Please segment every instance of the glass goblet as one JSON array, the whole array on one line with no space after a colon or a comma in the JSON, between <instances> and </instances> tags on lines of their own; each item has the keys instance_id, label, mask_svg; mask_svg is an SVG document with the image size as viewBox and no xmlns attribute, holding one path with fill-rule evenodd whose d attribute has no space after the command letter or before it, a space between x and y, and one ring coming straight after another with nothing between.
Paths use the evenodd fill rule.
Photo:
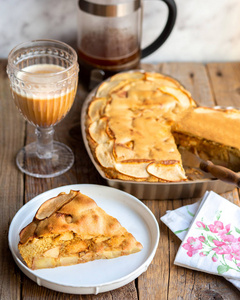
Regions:
<instances>
[{"instance_id":1,"label":"glass goblet","mask_svg":"<svg viewBox=\"0 0 240 300\"><path fill-rule=\"evenodd\" d=\"M17 107L25 119L30 123L35 126L36 142L27 145L20 150L17 155L16 160L17 165L22 172L34 177L45 178L57 176L67 171L72 167L74 160L74 156L72 150L66 145L53 140L54 131L53 126L62 120L72 107L76 93L78 81L78 71L77 54L70 46L60 41L48 40L36 40L23 43L17 46L9 53L8 60L7 71L10 82L13 98Z\"/></svg>"}]
</instances>

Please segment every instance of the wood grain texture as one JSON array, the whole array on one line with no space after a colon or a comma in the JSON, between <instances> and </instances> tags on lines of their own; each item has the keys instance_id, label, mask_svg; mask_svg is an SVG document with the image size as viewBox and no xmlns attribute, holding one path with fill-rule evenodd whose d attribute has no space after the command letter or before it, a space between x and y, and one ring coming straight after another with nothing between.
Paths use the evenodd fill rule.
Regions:
<instances>
[{"instance_id":1,"label":"wood grain texture","mask_svg":"<svg viewBox=\"0 0 240 300\"><path fill-rule=\"evenodd\" d=\"M160 217L165 214L167 210L175 209L183 205L190 204L200 199L194 199L153 201L147 200L142 201L151 209L159 223L161 234L158 248L155 256L147 271L136 280L121 288L113 291L97 295L70 295L53 291L37 285L21 273L13 261L8 246L7 236L9 225L14 215L22 205L37 195L50 189L65 185L79 183L86 183L106 185L105 180L100 176L91 162L85 149L81 135L80 122L80 115L82 104L87 93L80 84L75 101L72 109L65 119L55 127L55 139L67 144L73 150L75 157L75 163L71 170L60 176L49 179L39 179L25 176L18 171L15 165L15 157L18 149L31 142L35 139L34 128L23 120L13 103L6 74L6 61L0 61L0 161L1 165L0 182L1 186L0 193L0 204L1 212L0 227L1 267L0 299L19 299L23 300L34 299L93 299L106 300L114 299L118 300L157 299L169 300L182 299L240 299L240 292L224 278L191 270L173 265L176 253L180 245L179 239L160 221ZM238 105L240 98L240 63L219 64L215 63L205 65L198 63L164 63L157 65L141 65L142 68L149 71L153 70L177 78L191 93L193 98L201 105ZM223 195L235 204L240 206L238 188Z\"/></svg>"},{"instance_id":2,"label":"wood grain texture","mask_svg":"<svg viewBox=\"0 0 240 300\"><path fill-rule=\"evenodd\" d=\"M167 209L168 201L154 201L146 200L142 202L144 202L151 210L154 214L156 218L159 223L160 229L161 234L157 251L155 256L151 264L146 272L141 275L138 279L138 283L139 299L168 299L168 285L170 268L168 255L169 251L168 229L164 224L159 222L162 215L164 215Z\"/></svg>"},{"instance_id":3,"label":"wood grain texture","mask_svg":"<svg viewBox=\"0 0 240 300\"><path fill-rule=\"evenodd\" d=\"M15 159L16 151L23 146L25 133L25 122L19 114L12 100L6 70L6 61L0 61L0 143L1 147L0 152L0 231L0 257L1 261L0 284L0 299L4 300L11 299L20 299L21 286L20 277L20 273L12 258L11 254L8 248L8 229L11 221L15 213L22 206L24 194L23 191L23 177L16 168Z\"/></svg>"},{"instance_id":4,"label":"wood grain texture","mask_svg":"<svg viewBox=\"0 0 240 300\"><path fill-rule=\"evenodd\" d=\"M211 85L215 101L217 105L224 106L231 106L240 107L240 62L229 63L220 64L214 63L210 63L205 66L207 70L209 75L209 81Z\"/></svg>"},{"instance_id":5,"label":"wood grain texture","mask_svg":"<svg viewBox=\"0 0 240 300\"><path fill-rule=\"evenodd\" d=\"M171 76L175 78L180 81L185 88L190 91L194 100L200 105L204 105L208 106L214 104L213 94L212 93L210 84L208 78L208 74L204 65L200 63L169 63L162 66L162 72Z\"/></svg>"}]
</instances>

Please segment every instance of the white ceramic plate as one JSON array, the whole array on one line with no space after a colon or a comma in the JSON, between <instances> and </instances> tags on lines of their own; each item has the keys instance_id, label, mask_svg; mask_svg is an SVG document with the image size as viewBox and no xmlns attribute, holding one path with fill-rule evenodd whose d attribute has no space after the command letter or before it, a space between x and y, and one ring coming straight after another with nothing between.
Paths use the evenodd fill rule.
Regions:
<instances>
[{"instance_id":1,"label":"white ceramic plate","mask_svg":"<svg viewBox=\"0 0 240 300\"><path fill-rule=\"evenodd\" d=\"M75 184L61 187L47 191L35 197L21 208L12 220L9 230L9 246L15 261L24 274L37 283L42 286L61 292L76 294L95 294L115 289L127 284L135 279L141 274L146 271L154 256L158 245L160 235L158 223L150 210L139 200L133 196L122 191L109 187L97 185L85 184ZM19 233L22 228L31 222L39 206L48 199L57 195L61 192L68 193L71 189L78 190L95 200L97 204L109 214L118 219L122 226L132 233L137 240L142 243L143 249L137 253L113 259L105 260L99 260L77 265L50 269L32 270L28 268L22 259L18 250Z\"/></svg>"}]
</instances>

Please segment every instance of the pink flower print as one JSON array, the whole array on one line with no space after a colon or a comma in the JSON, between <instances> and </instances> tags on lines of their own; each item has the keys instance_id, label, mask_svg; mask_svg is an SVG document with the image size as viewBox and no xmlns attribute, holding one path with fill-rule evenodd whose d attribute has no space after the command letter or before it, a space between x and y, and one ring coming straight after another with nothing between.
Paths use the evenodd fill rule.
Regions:
<instances>
[{"instance_id":1,"label":"pink flower print","mask_svg":"<svg viewBox=\"0 0 240 300\"><path fill-rule=\"evenodd\" d=\"M213 248L212 250L216 252L216 254L217 254L223 255L224 253L224 257L228 260L232 261L233 258L232 251L231 247L228 245L222 245L221 247Z\"/></svg>"},{"instance_id":2,"label":"pink flower print","mask_svg":"<svg viewBox=\"0 0 240 300\"><path fill-rule=\"evenodd\" d=\"M198 239L199 241L204 242L205 241L205 237L203 236L199 236Z\"/></svg>"},{"instance_id":3,"label":"pink flower print","mask_svg":"<svg viewBox=\"0 0 240 300\"><path fill-rule=\"evenodd\" d=\"M231 254L236 260L240 260L240 243L235 243L231 244L231 249L232 253Z\"/></svg>"},{"instance_id":4,"label":"pink flower print","mask_svg":"<svg viewBox=\"0 0 240 300\"><path fill-rule=\"evenodd\" d=\"M213 240L213 242L217 247L211 249L217 253L215 254L219 254L221 255L225 254L227 255L231 255L232 250L230 246L224 242L219 241L217 240ZM232 260L232 257L227 258L230 260Z\"/></svg>"},{"instance_id":5,"label":"pink flower print","mask_svg":"<svg viewBox=\"0 0 240 300\"><path fill-rule=\"evenodd\" d=\"M232 225L229 224L227 225L226 225L224 229L218 232L221 234L227 234L230 230L230 226Z\"/></svg>"},{"instance_id":6,"label":"pink flower print","mask_svg":"<svg viewBox=\"0 0 240 300\"><path fill-rule=\"evenodd\" d=\"M199 228L204 227L202 228L206 228L206 226L203 222L199 221L197 221L196 224Z\"/></svg>"},{"instance_id":7,"label":"pink flower print","mask_svg":"<svg viewBox=\"0 0 240 300\"><path fill-rule=\"evenodd\" d=\"M212 261L215 262L219 261L218 260L218 257L215 255L212 256Z\"/></svg>"},{"instance_id":8,"label":"pink flower print","mask_svg":"<svg viewBox=\"0 0 240 300\"><path fill-rule=\"evenodd\" d=\"M230 228L231 225L229 224L227 225L226 225L224 229L219 231L218 234L218 235L224 242L228 242L233 243L238 241L238 239L233 236L234 235L229 234Z\"/></svg>"},{"instance_id":9,"label":"pink flower print","mask_svg":"<svg viewBox=\"0 0 240 300\"><path fill-rule=\"evenodd\" d=\"M219 230L223 230L224 228L224 226L222 222L220 221L214 221L214 224L212 224L208 225L209 228L211 232L216 233L220 232L219 231Z\"/></svg>"},{"instance_id":10,"label":"pink flower print","mask_svg":"<svg viewBox=\"0 0 240 300\"><path fill-rule=\"evenodd\" d=\"M215 263L217 262L217 270L218 274L222 274L227 272L231 269L236 271L240 273L240 236L234 236L235 232L240 234L240 229L236 227L231 230L231 224L224 225L219 219L219 213L216 219L210 225L206 224L202 221L198 221L195 223L199 232L200 228L200 235L193 237L189 237L186 242L181 246L187 251L187 255L190 257L198 253L200 257L204 260L208 259Z\"/></svg>"},{"instance_id":11,"label":"pink flower print","mask_svg":"<svg viewBox=\"0 0 240 300\"><path fill-rule=\"evenodd\" d=\"M237 239L232 235L221 234L220 236L223 241L226 242L234 243L238 241L238 239Z\"/></svg>"},{"instance_id":12,"label":"pink flower print","mask_svg":"<svg viewBox=\"0 0 240 300\"><path fill-rule=\"evenodd\" d=\"M233 242L233 244L231 241L227 243L218 241L217 240L213 240L214 244L218 247L214 248L211 249L217 253L215 254L225 255L225 258L228 260L232 261L233 258L237 259L235 260L240 260L240 243ZM232 240L237 240L233 237L231 237Z\"/></svg>"},{"instance_id":13,"label":"pink flower print","mask_svg":"<svg viewBox=\"0 0 240 300\"><path fill-rule=\"evenodd\" d=\"M230 261L232 261L233 256L231 255L233 254L227 254L223 257L226 257L224 258Z\"/></svg>"},{"instance_id":14,"label":"pink flower print","mask_svg":"<svg viewBox=\"0 0 240 300\"><path fill-rule=\"evenodd\" d=\"M231 254L231 250L232 251L230 246L228 245L224 245L214 248L211 249L216 252L216 253L221 255L226 254Z\"/></svg>"},{"instance_id":15,"label":"pink flower print","mask_svg":"<svg viewBox=\"0 0 240 300\"><path fill-rule=\"evenodd\" d=\"M183 244L182 247L186 250L188 250L187 253L188 256L191 257L198 252L198 250L202 249L202 245L201 240L200 242L197 238L191 237L190 236L187 240L187 243Z\"/></svg>"},{"instance_id":16,"label":"pink flower print","mask_svg":"<svg viewBox=\"0 0 240 300\"><path fill-rule=\"evenodd\" d=\"M227 245L225 244L227 243L216 240L213 239L213 243L217 246L219 247L223 246Z\"/></svg>"}]
</instances>

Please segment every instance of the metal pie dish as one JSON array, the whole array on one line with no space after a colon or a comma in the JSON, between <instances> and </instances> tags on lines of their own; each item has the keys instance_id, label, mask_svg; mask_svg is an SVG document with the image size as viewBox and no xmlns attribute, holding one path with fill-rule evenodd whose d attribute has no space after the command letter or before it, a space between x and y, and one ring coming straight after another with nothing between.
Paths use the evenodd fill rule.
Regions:
<instances>
[{"instance_id":1,"label":"metal pie dish","mask_svg":"<svg viewBox=\"0 0 240 300\"><path fill-rule=\"evenodd\" d=\"M107 178L102 168L94 158L88 143L86 132L86 118L89 104L96 93L99 85L91 91L86 97L82 107L80 124L81 122L81 128L84 144L88 154L93 164L102 178L106 180L107 184L112 187L125 191L140 199L159 200L167 200L191 198L197 198L202 197L207 190L210 190L221 194L230 191L234 189L234 185L222 181L214 178L210 178L206 173L203 179L175 182L151 182L143 181L139 182L127 180L113 179ZM209 106L210 108L219 109L239 109L232 106L223 107L225 106ZM128 73L135 72L146 72L143 70L133 70ZM104 81L110 81L110 78ZM150 72L154 74L158 72Z\"/></svg>"}]
</instances>

